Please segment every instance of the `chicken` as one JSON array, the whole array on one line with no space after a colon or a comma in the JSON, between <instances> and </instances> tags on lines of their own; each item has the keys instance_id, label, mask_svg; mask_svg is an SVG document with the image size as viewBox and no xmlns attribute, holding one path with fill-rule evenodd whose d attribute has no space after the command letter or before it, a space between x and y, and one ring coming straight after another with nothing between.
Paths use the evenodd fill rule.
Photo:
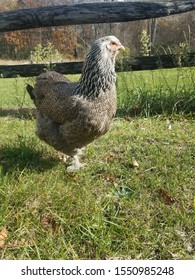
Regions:
<instances>
[{"instance_id":1,"label":"chicken","mask_svg":"<svg viewBox=\"0 0 195 280\"><path fill-rule=\"evenodd\" d=\"M40 75L36 79L35 88L27 84L27 90L37 109L36 117L37 129L36 133L39 138L57 150L72 158L72 164L68 167L68 171L72 171L78 169L84 165L79 160L79 156L83 148L94 140L107 132L109 128L116 111L116 93L115 84L116 80L115 67L115 58L119 51L125 48L115 36L106 36L95 41L87 55L79 82L75 83L71 83L66 77L54 71L49 71Z\"/></svg>"}]
</instances>

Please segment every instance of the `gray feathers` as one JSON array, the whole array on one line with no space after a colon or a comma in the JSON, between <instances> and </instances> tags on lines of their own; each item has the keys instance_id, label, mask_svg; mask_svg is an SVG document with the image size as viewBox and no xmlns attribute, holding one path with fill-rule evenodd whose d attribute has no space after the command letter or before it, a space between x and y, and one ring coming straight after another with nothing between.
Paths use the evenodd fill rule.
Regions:
<instances>
[{"instance_id":1,"label":"gray feathers","mask_svg":"<svg viewBox=\"0 0 195 280\"><path fill-rule=\"evenodd\" d=\"M35 95L33 93L33 87L31 85L27 84L27 88L26 86L27 91L29 94L31 99L34 100L35 100Z\"/></svg>"},{"instance_id":2,"label":"gray feathers","mask_svg":"<svg viewBox=\"0 0 195 280\"><path fill-rule=\"evenodd\" d=\"M67 78L60 74L53 71L46 72L37 77L34 89L28 84L27 90L37 109L37 136L56 149L70 156L75 155L77 150L85 146L101 135L105 134L108 130L116 111L116 100L115 83L116 79L115 72L115 58L119 50L123 47L117 38L113 36L107 36L94 42L87 56L79 83L71 83Z\"/></svg>"}]
</instances>

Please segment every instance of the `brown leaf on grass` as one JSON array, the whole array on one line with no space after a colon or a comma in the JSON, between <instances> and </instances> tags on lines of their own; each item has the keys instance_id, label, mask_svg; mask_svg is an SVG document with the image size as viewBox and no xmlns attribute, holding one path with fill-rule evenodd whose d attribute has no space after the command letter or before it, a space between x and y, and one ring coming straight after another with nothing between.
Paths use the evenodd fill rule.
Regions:
<instances>
[{"instance_id":1,"label":"brown leaf on grass","mask_svg":"<svg viewBox=\"0 0 195 280\"><path fill-rule=\"evenodd\" d=\"M132 158L132 165L134 168L138 168L139 167L139 163L137 162L135 158Z\"/></svg>"},{"instance_id":2,"label":"brown leaf on grass","mask_svg":"<svg viewBox=\"0 0 195 280\"><path fill-rule=\"evenodd\" d=\"M29 239L28 240L24 239L20 240L14 240L14 241L7 244L7 247L11 249L13 249L25 246L30 246L34 245L34 241Z\"/></svg>"},{"instance_id":3,"label":"brown leaf on grass","mask_svg":"<svg viewBox=\"0 0 195 280\"><path fill-rule=\"evenodd\" d=\"M6 226L4 226L2 230L0 232L0 249L2 249L4 247L8 234Z\"/></svg>"},{"instance_id":4,"label":"brown leaf on grass","mask_svg":"<svg viewBox=\"0 0 195 280\"><path fill-rule=\"evenodd\" d=\"M67 175L67 178L68 176L71 180L76 181L78 180L78 174L77 174L73 172L69 172L65 175Z\"/></svg>"},{"instance_id":5,"label":"brown leaf on grass","mask_svg":"<svg viewBox=\"0 0 195 280\"><path fill-rule=\"evenodd\" d=\"M173 204L177 202L177 200L170 195L169 194L167 191L161 188L158 190L158 192L160 196L163 200L165 204L169 205Z\"/></svg>"},{"instance_id":6,"label":"brown leaf on grass","mask_svg":"<svg viewBox=\"0 0 195 280\"><path fill-rule=\"evenodd\" d=\"M111 161L111 162L115 160L121 161L123 158L122 156L114 154L111 154L106 157L106 161Z\"/></svg>"},{"instance_id":7,"label":"brown leaf on grass","mask_svg":"<svg viewBox=\"0 0 195 280\"><path fill-rule=\"evenodd\" d=\"M41 223L45 229L49 231L51 233L52 233L56 230L57 226L57 222L55 220L52 216L51 214L46 214L42 215L40 219Z\"/></svg>"},{"instance_id":8,"label":"brown leaf on grass","mask_svg":"<svg viewBox=\"0 0 195 280\"><path fill-rule=\"evenodd\" d=\"M16 240L15 240L12 242L8 243L8 248L15 248L20 247L20 241Z\"/></svg>"},{"instance_id":9,"label":"brown leaf on grass","mask_svg":"<svg viewBox=\"0 0 195 280\"><path fill-rule=\"evenodd\" d=\"M107 173L103 175L105 176L104 177L106 181L112 183L116 183L118 180L119 179Z\"/></svg>"}]
</instances>

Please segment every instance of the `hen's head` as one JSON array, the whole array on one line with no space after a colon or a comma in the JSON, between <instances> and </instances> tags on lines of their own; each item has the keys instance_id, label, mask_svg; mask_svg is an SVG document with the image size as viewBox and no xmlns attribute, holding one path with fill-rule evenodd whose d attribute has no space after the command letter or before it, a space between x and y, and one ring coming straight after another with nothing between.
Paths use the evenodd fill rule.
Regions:
<instances>
[{"instance_id":1,"label":"hen's head","mask_svg":"<svg viewBox=\"0 0 195 280\"><path fill-rule=\"evenodd\" d=\"M107 36L99 39L94 42L91 48L91 52L96 51L94 52L98 52L98 50L106 57L113 57L115 58L119 51L125 49L124 47L119 40L114 36Z\"/></svg>"}]
</instances>

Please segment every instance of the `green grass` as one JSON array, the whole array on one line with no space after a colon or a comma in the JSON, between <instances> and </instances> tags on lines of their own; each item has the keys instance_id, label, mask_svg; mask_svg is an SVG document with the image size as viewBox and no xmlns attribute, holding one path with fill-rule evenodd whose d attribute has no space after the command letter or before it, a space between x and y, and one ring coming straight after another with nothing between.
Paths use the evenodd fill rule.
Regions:
<instances>
[{"instance_id":1,"label":"green grass","mask_svg":"<svg viewBox=\"0 0 195 280\"><path fill-rule=\"evenodd\" d=\"M148 117L160 114L192 114L194 115L195 107L195 68L179 68L177 69L164 69L152 71L144 71L128 73L120 73L118 80L118 90L120 93L118 99L119 110L118 113L122 115L126 114L142 116Z\"/></svg>"},{"instance_id":2,"label":"green grass","mask_svg":"<svg viewBox=\"0 0 195 280\"><path fill-rule=\"evenodd\" d=\"M194 196L195 177L194 173L195 137L194 121L190 112L176 111L172 110L171 115L167 115L168 111L164 110L163 114L150 117L132 117L131 105L136 104L136 93L138 85L154 98L157 87L165 87L165 83L160 84L159 77L166 74L165 70L161 71L134 73L121 73L118 80L119 106L119 111L110 131L104 136L88 146L83 161L87 164L85 169L73 174L68 174L56 151L39 140L34 134L35 122L31 115L23 108L33 108L31 101L24 92L25 79L0 79L0 86L3 91L0 114L0 231L5 225L8 232L6 241L0 250L1 259L195 259L195 245L194 223L195 219ZM171 85L178 83L178 88L185 86L186 93L189 86L190 75L176 83L178 72L173 70L167 70L166 83L170 83L171 92L167 92L167 99L175 100L174 91ZM136 114L146 116L143 103L141 108ZM138 169L132 165L134 157L139 164ZM148 115L154 115L155 106L150 111ZM132 94L133 102L127 92ZM125 76L126 83L121 83ZM189 96L193 99L193 93ZM137 103L138 108L141 103Z\"/></svg>"}]
</instances>

